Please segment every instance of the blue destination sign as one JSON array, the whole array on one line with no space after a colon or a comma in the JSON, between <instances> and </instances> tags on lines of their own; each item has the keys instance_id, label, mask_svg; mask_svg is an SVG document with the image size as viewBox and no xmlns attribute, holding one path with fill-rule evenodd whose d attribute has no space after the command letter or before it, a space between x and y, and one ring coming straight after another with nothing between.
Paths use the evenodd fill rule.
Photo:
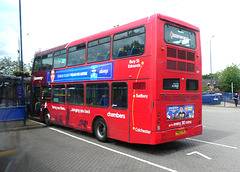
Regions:
<instances>
[{"instance_id":1,"label":"blue destination sign","mask_svg":"<svg viewBox=\"0 0 240 172\"><path fill-rule=\"evenodd\" d=\"M93 65L80 67L71 68L59 70L54 70L47 72L47 83L60 82L64 82L81 81L94 80L113 79L113 62L109 62L111 63L106 63L97 65Z\"/></svg>"}]
</instances>

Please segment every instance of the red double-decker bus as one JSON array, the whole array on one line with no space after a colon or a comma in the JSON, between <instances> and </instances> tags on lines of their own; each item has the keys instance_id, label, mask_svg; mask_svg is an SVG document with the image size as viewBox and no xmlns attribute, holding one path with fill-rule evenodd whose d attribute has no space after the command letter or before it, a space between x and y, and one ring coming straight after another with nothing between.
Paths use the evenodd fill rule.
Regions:
<instances>
[{"instance_id":1,"label":"red double-decker bus","mask_svg":"<svg viewBox=\"0 0 240 172\"><path fill-rule=\"evenodd\" d=\"M105 141L110 138L131 143L148 144L154 145L194 136L202 134L202 112L201 87L202 83L200 33L198 28L185 22L159 14L155 14L149 17L81 39L36 54L33 66L32 77L32 116L37 116L47 124L57 124L93 133L99 141Z\"/></svg>"}]
</instances>

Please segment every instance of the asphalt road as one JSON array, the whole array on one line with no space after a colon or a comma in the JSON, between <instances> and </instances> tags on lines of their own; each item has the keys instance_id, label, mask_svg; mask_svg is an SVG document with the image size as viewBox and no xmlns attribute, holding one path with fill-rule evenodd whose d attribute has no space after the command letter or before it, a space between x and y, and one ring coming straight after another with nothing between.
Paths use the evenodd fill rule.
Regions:
<instances>
[{"instance_id":1,"label":"asphalt road","mask_svg":"<svg viewBox=\"0 0 240 172\"><path fill-rule=\"evenodd\" d=\"M0 132L0 150L10 150L0 155L0 171L12 172L19 171L29 172L46 171L54 171L58 172L63 171L100 171L104 172L109 171L136 171L140 172L143 171L154 172L158 171L199 172L217 172L225 172L240 171L240 108L234 108L203 106L203 124L204 126L203 135L195 137L154 146L130 144L114 140L110 140L107 144L99 142L90 134L58 126L54 126L36 129L7 132Z\"/></svg>"}]
</instances>

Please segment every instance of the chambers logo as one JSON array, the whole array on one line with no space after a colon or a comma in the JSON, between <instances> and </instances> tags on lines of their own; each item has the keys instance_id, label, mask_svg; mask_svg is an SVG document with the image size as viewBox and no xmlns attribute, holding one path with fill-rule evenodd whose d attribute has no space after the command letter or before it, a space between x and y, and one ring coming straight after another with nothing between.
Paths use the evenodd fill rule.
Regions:
<instances>
[{"instance_id":1,"label":"chambers logo","mask_svg":"<svg viewBox=\"0 0 240 172\"><path fill-rule=\"evenodd\" d=\"M112 117L116 118L125 119L125 114L119 114L117 113L119 112L115 113L108 112L107 115L108 117Z\"/></svg>"},{"instance_id":2,"label":"chambers logo","mask_svg":"<svg viewBox=\"0 0 240 172\"><path fill-rule=\"evenodd\" d=\"M176 38L176 39L187 40L191 40L189 38L178 34L176 34L171 31L170 34L171 39Z\"/></svg>"}]
</instances>

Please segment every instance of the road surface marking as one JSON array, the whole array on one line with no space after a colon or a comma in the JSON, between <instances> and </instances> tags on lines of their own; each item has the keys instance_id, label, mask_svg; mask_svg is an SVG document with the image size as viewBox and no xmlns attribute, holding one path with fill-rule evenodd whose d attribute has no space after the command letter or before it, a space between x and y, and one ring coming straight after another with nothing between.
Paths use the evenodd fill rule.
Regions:
<instances>
[{"instance_id":1,"label":"road surface marking","mask_svg":"<svg viewBox=\"0 0 240 172\"><path fill-rule=\"evenodd\" d=\"M209 160L213 159L203 154L196 151L192 152L187 154L188 156L193 154L197 154Z\"/></svg>"},{"instance_id":2,"label":"road surface marking","mask_svg":"<svg viewBox=\"0 0 240 172\"><path fill-rule=\"evenodd\" d=\"M195 139L191 138L186 138L186 139L195 141L205 143L214 145L224 147L233 149L237 149L237 147L230 146L216 143L212 142L211 142L200 140Z\"/></svg>"},{"instance_id":3,"label":"road surface marking","mask_svg":"<svg viewBox=\"0 0 240 172\"><path fill-rule=\"evenodd\" d=\"M158 168L163 169L170 172L177 172L177 171L163 166L159 165L143 159L127 154L113 149L109 148L93 142L89 141L73 135L67 133L57 129L53 128L48 128L55 131L66 135L71 137L82 141L88 143L99 147L110 151L124 156L131 158L144 163L154 166Z\"/></svg>"},{"instance_id":4,"label":"road surface marking","mask_svg":"<svg viewBox=\"0 0 240 172\"><path fill-rule=\"evenodd\" d=\"M3 157L15 154L19 149L13 149L11 150L0 152L0 157Z\"/></svg>"}]
</instances>

